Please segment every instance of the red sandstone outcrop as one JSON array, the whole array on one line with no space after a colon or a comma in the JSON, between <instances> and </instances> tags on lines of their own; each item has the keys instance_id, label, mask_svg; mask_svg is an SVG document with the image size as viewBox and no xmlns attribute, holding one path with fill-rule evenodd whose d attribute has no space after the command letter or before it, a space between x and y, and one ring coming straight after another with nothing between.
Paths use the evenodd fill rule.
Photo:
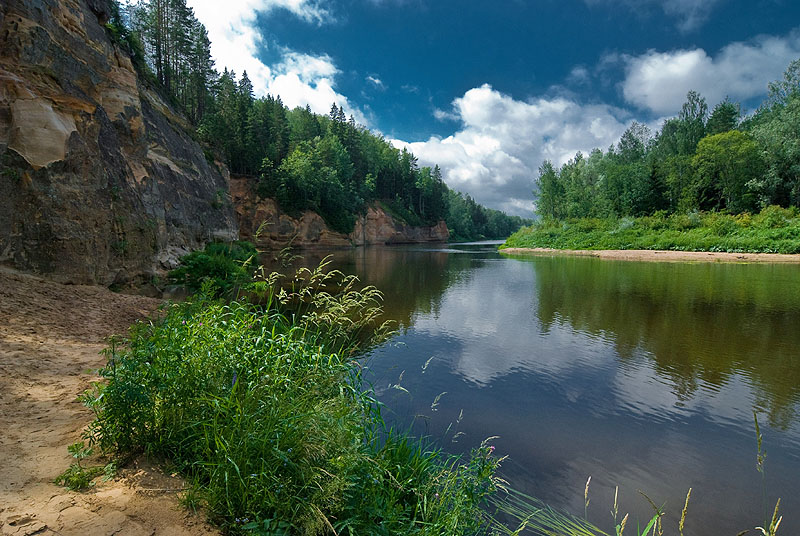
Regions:
<instances>
[{"instance_id":1,"label":"red sandstone outcrop","mask_svg":"<svg viewBox=\"0 0 800 536\"><path fill-rule=\"evenodd\" d=\"M240 177L230 179L232 201L234 205L242 239L254 242L258 247L266 249L279 249L290 245L300 248L323 248L386 244L444 242L448 240L449 232L443 220L434 226L414 227L397 220L377 204L369 207L366 214L358 218L353 232L348 235L331 230L320 216L313 212L307 211L299 218L294 218L281 211L277 203L271 199L258 199L253 190L253 179Z\"/></svg>"}]
</instances>

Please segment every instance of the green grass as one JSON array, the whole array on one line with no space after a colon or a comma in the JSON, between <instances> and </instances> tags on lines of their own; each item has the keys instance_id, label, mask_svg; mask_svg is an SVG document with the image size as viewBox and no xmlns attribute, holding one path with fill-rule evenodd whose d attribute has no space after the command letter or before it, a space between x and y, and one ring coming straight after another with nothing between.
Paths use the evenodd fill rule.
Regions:
<instances>
[{"instance_id":1,"label":"green grass","mask_svg":"<svg viewBox=\"0 0 800 536\"><path fill-rule=\"evenodd\" d=\"M376 326L380 296L373 288L358 289L354 278L321 269L301 271L288 281L273 273L248 290L260 295L259 306L242 300L227 303L201 295L184 303L170 305L161 319L135 325L127 341L115 340L107 351L108 363L100 372L104 379L82 398L97 416L86 435L106 452L126 457L140 453L170 460L192 485L183 502L192 508L204 506L212 520L230 534L329 534L352 535L434 534L469 535L488 533L492 524L482 507L498 485L494 474L499 462L485 443L463 458L447 456L437 447L386 427L373 392L362 380L358 354L389 337L387 326Z\"/></svg>"},{"instance_id":2,"label":"green grass","mask_svg":"<svg viewBox=\"0 0 800 536\"><path fill-rule=\"evenodd\" d=\"M637 249L693 251L746 252L775 253L800 253L800 220L797 209L785 209L778 207L767 207L758 214L731 215L722 213L656 214L648 217L615 219L583 219L564 221L550 221L523 228L508 238L503 247L526 248L580 249L596 250L605 249Z\"/></svg>"},{"instance_id":3,"label":"green grass","mask_svg":"<svg viewBox=\"0 0 800 536\"><path fill-rule=\"evenodd\" d=\"M325 271L328 259L314 270L300 269L291 277L259 271L245 283L234 273L238 294L247 298L221 301L216 277L197 278L202 291L187 302L169 305L160 317L134 325L127 340L114 338L105 352L109 362L99 373L104 379L81 397L96 417L85 434L91 444L77 443L68 449L77 460L57 481L76 490L89 488L100 474L114 472L115 461L103 468L81 466L96 445L119 461L140 454L167 461L185 477L190 485L180 500L187 509L205 509L211 520L229 534L284 535L498 535L607 536L605 532L584 519L551 509L536 499L514 491L495 475L500 463L488 439L466 456L449 456L434 444L386 426L373 391L362 379L360 356L393 335L389 325L379 323L382 295L372 287L362 287L354 276ZM618 523L616 499L612 534L661 535L661 508L640 528L625 516ZM764 534L774 535L781 521L776 512ZM249 263L243 254L239 264L245 271ZM588 481L583 497L588 505ZM685 505L679 530L682 536Z\"/></svg>"}]
</instances>

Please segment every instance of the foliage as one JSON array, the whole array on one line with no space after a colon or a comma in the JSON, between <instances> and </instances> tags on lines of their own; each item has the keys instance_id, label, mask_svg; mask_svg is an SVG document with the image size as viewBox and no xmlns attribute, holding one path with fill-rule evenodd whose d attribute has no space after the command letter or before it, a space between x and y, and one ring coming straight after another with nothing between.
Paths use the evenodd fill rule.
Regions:
<instances>
[{"instance_id":1,"label":"foliage","mask_svg":"<svg viewBox=\"0 0 800 536\"><path fill-rule=\"evenodd\" d=\"M446 189L446 196L447 214L445 218L447 226L451 233L450 237L451 241L463 241L485 239L504 239L523 226L532 224L531 220L524 219L518 216L510 216L500 211L484 207L474 201L471 197L452 190Z\"/></svg>"},{"instance_id":2,"label":"foliage","mask_svg":"<svg viewBox=\"0 0 800 536\"><path fill-rule=\"evenodd\" d=\"M492 454L493 448L484 443L467 458L449 457L436 448L385 427L373 392L363 384L356 356L389 336L388 326L378 324L380 294L372 288L359 289L354 278L324 271L324 264L315 270L300 270L290 279L273 273L260 278L249 290L261 296L261 306L239 300L227 304L202 295L180 304L170 305L161 319L135 325L125 346L114 341L106 353L109 363L100 371L105 380L82 398L97 416L87 435L105 451L121 454L140 452L167 458L192 482L191 504L203 503L214 520L231 533L274 534L481 534L487 530L487 518L481 507L496 488L495 471L499 462Z\"/></svg>"},{"instance_id":3,"label":"foliage","mask_svg":"<svg viewBox=\"0 0 800 536\"><path fill-rule=\"evenodd\" d=\"M679 115L664 121L660 130L652 138L646 127L634 122L616 145L604 152L596 148L587 158L580 153L558 169L549 161L542 165L536 182L537 212L542 220L559 220L585 218L616 218L648 216L664 210L670 213L683 213L699 210L723 210L733 213L751 212L772 205L800 207L800 63L799 59L789 65L783 79L769 85L770 98L752 115L742 120L741 106L727 98L715 106L709 115L705 100L696 92L690 91Z\"/></svg>"},{"instance_id":4,"label":"foliage","mask_svg":"<svg viewBox=\"0 0 800 536\"><path fill-rule=\"evenodd\" d=\"M113 15L108 28L113 39L124 42L124 47L132 56L140 72L144 70L166 93L187 115L197 125L204 116L211 97L209 90L217 75L210 51L210 43L206 29L196 18L192 8L188 7L185 0L142 0L126 3L124 9L114 0L112 4Z\"/></svg>"},{"instance_id":5,"label":"foliage","mask_svg":"<svg viewBox=\"0 0 800 536\"><path fill-rule=\"evenodd\" d=\"M748 184L762 176L764 169L760 149L752 137L736 130L726 132L705 137L699 142L696 153L692 161L697 176L695 197L702 208L728 209L733 212L742 212L756 208L756 196L748 189Z\"/></svg>"},{"instance_id":6,"label":"foliage","mask_svg":"<svg viewBox=\"0 0 800 536\"><path fill-rule=\"evenodd\" d=\"M55 478L54 482L59 485L62 485L73 491L81 491L92 487L95 478L107 470L103 466L83 467L80 462L93 454L93 449L85 445L85 442L81 441L73 444L68 447L68 451L76 461L66 470Z\"/></svg>"},{"instance_id":7,"label":"foliage","mask_svg":"<svg viewBox=\"0 0 800 536\"><path fill-rule=\"evenodd\" d=\"M771 206L754 215L747 213L736 215L720 212L697 212L668 214L664 211L638 218L590 218L572 219L561 222L549 220L521 229L506 240L504 247L572 249L647 249L693 251L759 252L768 253L800 253L800 220L797 210Z\"/></svg>"},{"instance_id":8,"label":"foliage","mask_svg":"<svg viewBox=\"0 0 800 536\"><path fill-rule=\"evenodd\" d=\"M253 245L243 240L231 243L211 242L203 250L193 252L181 258L179 267L169 272L168 278L171 283L183 285L193 292L198 292L206 281L210 281L217 296L228 295L236 288L251 281L253 272L252 261L257 255L257 251Z\"/></svg>"},{"instance_id":9,"label":"foliage","mask_svg":"<svg viewBox=\"0 0 800 536\"><path fill-rule=\"evenodd\" d=\"M124 10L115 0L112 19L107 28L111 37L131 54L139 69L177 105L182 108L197 129L198 138L211 149L206 157L211 163L218 157L233 173L259 177L257 193L263 197L274 197L287 213L298 216L305 210L317 211L332 229L345 233L352 232L357 217L372 203L378 201L389 205L411 225L432 225L444 219L458 227L454 236L460 239L495 238L505 237L522 225L519 220L477 205L481 210L473 210L471 198L464 207L464 198L456 198L445 185L439 166L420 167L415 156L405 149L399 150L383 137L370 132L334 102L327 116L314 114L308 106L288 110L278 95L256 98L246 70L239 75L226 67L221 74L214 69L207 32L185 0L139 0L125 4Z\"/></svg>"}]
</instances>

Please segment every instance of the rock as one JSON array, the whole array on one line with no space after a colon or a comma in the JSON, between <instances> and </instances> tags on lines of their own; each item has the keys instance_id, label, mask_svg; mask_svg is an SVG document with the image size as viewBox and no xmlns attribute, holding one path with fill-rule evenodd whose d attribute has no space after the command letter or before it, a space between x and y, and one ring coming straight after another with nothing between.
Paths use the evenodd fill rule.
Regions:
<instances>
[{"instance_id":1,"label":"rock","mask_svg":"<svg viewBox=\"0 0 800 536\"><path fill-rule=\"evenodd\" d=\"M307 211L298 219L283 213L274 199L258 199L254 191L255 179L244 177L231 177L231 196L239 226L241 239L250 241L264 249L280 249L289 245L300 248L332 248L365 245L438 242L447 242L449 232L443 220L434 226L414 227L395 219L378 204L368 207L367 212L357 220L354 231L348 235L330 230L318 214Z\"/></svg>"},{"instance_id":2,"label":"rock","mask_svg":"<svg viewBox=\"0 0 800 536\"><path fill-rule=\"evenodd\" d=\"M416 227L397 220L389 214L378 205L373 205L367 209L367 214L358 220L354 230L350 237L352 242L357 245L395 244L410 243L429 243L446 242L449 236L449 231L444 221L440 221L437 225Z\"/></svg>"},{"instance_id":3,"label":"rock","mask_svg":"<svg viewBox=\"0 0 800 536\"><path fill-rule=\"evenodd\" d=\"M258 200L244 178L231 180L223 164L207 161L185 118L139 78L127 54L111 42L104 26L111 14L108 0L4 0L0 5L0 261L20 269L43 274L61 282L127 286L144 286L176 265L181 256L214 240L233 240L240 237L273 249L292 244L299 247L347 247L360 244L445 241L449 232L442 221L437 226L415 228L398 221L377 205L370 207L349 236L330 230L320 216L308 211L298 219L283 213L273 200ZM256 241L256 233L262 222L267 223Z\"/></svg>"},{"instance_id":4,"label":"rock","mask_svg":"<svg viewBox=\"0 0 800 536\"><path fill-rule=\"evenodd\" d=\"M70 135L77 130L74 118L70 114L54 110L52 102L39 98L19 98L10 103L11 120L10 133L8 141L8 148L16 151L35 170L64 159L66 150L66 143Z\"/></svg>"},{"instance_id":5,"label":"rock","mask_svg":"<svg viewBox=\"0 0 800 536\"><path fill-rule=\"evenodd\" d=\"M0 258L20 269L42 273L62 282L116 284L144 282L174 266L179 255L204 246L210 239L237 239L238 230L232 204L226 201L229 188L226 174L218 164L207 162L200 146L192 138L186 120L138 77L128 55L111 42L103 25L110 17L108 0L6 0L0 4Z\"/></svg>"}]
</instances>

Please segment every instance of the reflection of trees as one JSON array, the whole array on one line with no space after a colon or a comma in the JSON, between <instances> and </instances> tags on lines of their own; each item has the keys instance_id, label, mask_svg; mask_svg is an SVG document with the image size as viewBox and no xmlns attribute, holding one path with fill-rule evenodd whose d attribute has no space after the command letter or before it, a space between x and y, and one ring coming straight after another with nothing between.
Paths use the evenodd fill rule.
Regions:
<instances>
[{"instance_id":1,"label":"reflection of trees","mask_svg":"<svg viewBox=\"0 0 800 536\"><path fill-rule=\"evenodd\" d=\"M398 322L398 328L405 329L411 327L413 315L417 312L437 314L442 295L449 286L465 277L473 264L471 255L453 254L442 251L397 247L363 247L335 250L305 250L298 252L302 257L293 262L293 267L316 267L327 254L334 257L329 269L337 269L347 274L356 274L365 285L373 285L384 293L384 308L386 317ZM268 269L281 271L266 257L262 259Z\"/></svg>"},{"instance_id":2,"label":"reflection of trees","mask_svg":"<svg viewBox=\"0 0 800 536\"><path fill-rule=\"evenodd\" d=\"M685 264L618 262L572 257L532 258L535 269L538 300L538 315L544 330L557 321L568 322L575 330L604 335L615 343L620 359L629 360L638 346L651 353L657 373L670 382L677 397L682 400L691 399L702 383L713 389L724 385L734 375L742 375L754 387L757 403L768 411L772 424L785 428L795 419L800 390L800 273L797 267L776 265Z\"/></svg>"}]
</instances>

